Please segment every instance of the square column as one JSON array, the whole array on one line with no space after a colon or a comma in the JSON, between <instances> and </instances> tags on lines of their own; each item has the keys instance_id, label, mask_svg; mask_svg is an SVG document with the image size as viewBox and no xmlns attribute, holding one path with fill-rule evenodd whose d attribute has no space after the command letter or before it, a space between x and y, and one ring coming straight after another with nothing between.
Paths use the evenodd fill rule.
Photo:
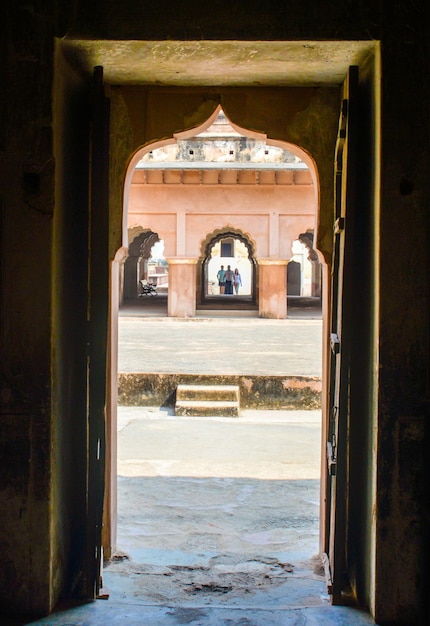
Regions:
<instances>
[{"instance_id":1,"label":"square column","mask_svg":"<svg viewBox=\"0 0 430 626\"><path fill-rule=\"evenodd\" d=\"M287 301L286 268L289 261L278 259L259 259L258 264L259 268L258 283L259 316L264 318L281 319L285 319L287 315Z\"/></svg>"},{"instance_id":2,"label":"square column","mask_svg":"<svg viewBox=\"0 0 430 626\"><path fill-rule=\"evenodd\" d=\"M195 317L196 313L196 270L197 258L184 258L174 257L167 260L169 269L168 300L168 316L182 318L191 317Z\"/></svg>"}]
</instances>

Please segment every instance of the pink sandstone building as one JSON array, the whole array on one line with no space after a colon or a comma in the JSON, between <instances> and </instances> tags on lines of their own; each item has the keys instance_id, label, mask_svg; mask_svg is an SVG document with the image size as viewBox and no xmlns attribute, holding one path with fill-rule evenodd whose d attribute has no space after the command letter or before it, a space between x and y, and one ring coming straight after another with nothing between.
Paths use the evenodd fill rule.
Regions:
<instances>
[{"instance_id":1,"label":"pink sandstone building","mask_svg":"<svg viewBox=\"0 0 430 626\"><path fill-rule=\"evenodd\" d=\"M312 173L299 150L285 144L271 145L263 135L232 127L219 106L204 126L187 133L181 133L169 140L148 146L135 156L136 167L131 171L126 210L129 249L123 251L122 298L136 298L140 280L148 278L148 260L155 241L164 241L164 252L168 265L168 315L175 317L194 317L198 303L204 303L213 291L215 272L214 263L234 266L242 264L249 282L243 293L248 293L262 318L285 318L287 311L287 266L293 255L293 242L301 237L311 247L316 211L316 188ZM316 266L314 290L318 291L319 262L312 248L311 255ZM239 250L245 250L247 259L240 258Z\"/></svg>"}]
</instances>

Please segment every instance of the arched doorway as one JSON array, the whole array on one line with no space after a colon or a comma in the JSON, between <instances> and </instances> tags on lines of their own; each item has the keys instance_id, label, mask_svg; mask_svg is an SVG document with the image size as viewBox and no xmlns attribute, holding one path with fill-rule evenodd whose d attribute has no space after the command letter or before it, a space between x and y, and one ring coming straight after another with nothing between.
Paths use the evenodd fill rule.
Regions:
<instances>
[{"instance_id":1,"label":"arched doorway","mask_svg":"<svg viewBox=\"0 0 430 626\"><path fill-rule=\"evenodd\" d=\"M150 230L134 235L133 230L128 237L133 237L128 248L128 255L124 262L124 285L123 289L124 299L134 299L140 294L140 281L148 279L148 261L151 256L151 251L155 243L160 241L158 234Z\"/></svg>"},{"instance_id":2,"label":"arched doorway","mask_svg":"<svg viewBox=\"0 0 430 626\"><path fill-rule=\"evenodd\" d=\"M224 214L220 227L211 230L199 239L198 255L192 256L193 246L187 242L185 229L176 233L176 240L170 235L167 257L172 269L192 267L196 273L195 282L182 280L181 285L194 284L193 302L207 300L208 268L212 250L214 246L225 240L237 240L245 247L252 270L250 301L255 306L262 290L264 298L272 300L277 297L286 305L286 270L288 259L291 254L291 242L300 230L296 224L290 229L291 236L279 237L278 229L279 225L285 225L286 219L271 207L260 204L259 214L262 210L261 205L267 212L265 218L257 223L260 227L262 223L264 228L256 229L257 236L253 236L245 227L227 226L222 227L223 223L235 223L230 210L227 218ZM307 162L308 173L302 171L296 176L289 172L287 177L278 176L278 182L287 181L290 175L294 188L303 183L307 184L317 179L316 170L311 159L301 151ZM149 175L145 174L140 177L139 184L145 184L142 179L157 181L150 184L164 185L168 179L174 180L173 172L163 173L153 168L148 168ZM269 167L264 169L263 175L258 177L258 182L263 185L269 185L276 177ZM313 221L317 211L317 191L314 184L307 189L312 198ZM176 225L186 226L188 215L177 214ZM187 177L179 174L179 181L174 182L176 195ZM157 231L159 237L163 238L169 232L165 225L161 224ZM193 189L198 189L201 194L201 184L197 188L196 180L202 180L201 174L194 178ZM206 211L204 218L204 226L214 217ZM210 124L215 114L201 127L195 129L194 133ZM145 149L146 153L154 152L150 143ZM130 199L130 191L126 188L124 196ZM257 256L257 247L260 246L261 258ZM155 224L158 218L153 214L151 218ZM283 292L280 293L279 285L282 285ZM276 145L285 145L279 140ZM139 162L137 158L129 164ZM156 234L150 228L149 232ZM248 220L245 215L244 223Z\"/></svg>"},{"instance_id":3,"label":"arched doorway","mask_svg":"<svg viewBox=\"0 0 430 626\"><path fill-rule=\"evenodd\" d=\"M321 303L322 289L322 270L320 261L317 253L313 246L313 232L310 230L305 233L301 233L293 243L292 248L292 255L287 268L287 291L288 297L300 297L311 298Z\"/></svg>"},{"instance_id":4,"label":"arched doorway","mask_svg":"<svg viewBox=\"0 0 430 626\"><path fill-rule=\"evenodd\" d=\"M240 293L242 301L255 307L257 300L257 272L258 268L255 256L255 245L246 234L232 229L228 229L222 232L214 233L207 236L202 245L202 254L199 261L200 267L200 278L201 282L199 291L201 304L208 304L219 298L220 294L217 279L217 272L221 264L226 267L230 264L233 270L238 269L241 277L241 288ZM236 301L223 298L223 305L232 307ZM213 253L216 248L216 254Z\"/></svg>"},{"instance_id":5,"label":"arched doorway","mask_svg":"<svg viewBox=\"0 0 430 626\"><path fill-rule=\"evenodd\" d=\"M211 296L209 285L216 287L215 277L210 274L212 257L217 245L230 251L224 253L226 267L235 263L234 241L245 248L249 266L249 291L241 290L251 306L258 306L260 317L285 319L287 310L287 264L291 257L291 246L298 232L315 230L317 183L314 165L308 154L296 145L270 139L264 134L242 128L232 123L219 104L205 122L192 130L176 133L171 139L146 145L134 155L129 164L124 195L124 221L128 228L155 229L166 244L166 256L169 267L168 315L175 317L194 317L197 304L205 305ZM214 242L207 249L209 231ZM224 299L224 305L229 307L233 304ZM222 249L217 256L222 257Z\"/></svg>"},{"instance_id":6,"label":"arched doorway","mask_svg":"<svg viewBox=\"0 0 430 626\"><path fill-rule=\"evenodd\" d=\"M298 240L304 244L308 251L308 260L310 261L312 269L310 296L321 299L322 295L322 270L320 260L317 252L314 248L314 234L312 231L308 231L299 235Z\"/></svg>"}]
</instances>

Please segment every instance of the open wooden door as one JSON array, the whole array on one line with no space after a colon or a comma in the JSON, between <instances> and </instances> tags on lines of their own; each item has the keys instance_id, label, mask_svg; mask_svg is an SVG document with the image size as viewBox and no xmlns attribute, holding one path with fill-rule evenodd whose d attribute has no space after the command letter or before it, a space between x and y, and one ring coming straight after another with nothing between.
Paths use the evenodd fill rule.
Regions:
<instances>
[{"instance_id":1,"label":"open wooden door","mask_svg":"<svg viewBox=\"0 0 430 626\"><path fill-rule=\"evenodd\" d=\"M87 432L88 441L87 472L87 540L86 569L87 597L92 598L97 597L101 584L101 540L104 490L105 452L105 411L106 399L108 328L109 260L108 162L109 148L109 100L105 97L103 81L103 67L94 68L92 92L90 147L89 243L88 258L89 272L87 317L88 321L88 382L87 413L88 417Z\"/></svg>"},{"instance_id":2,"label":"open wooden door","mask_svg":"<svg viewBox=\"0 0 430 626\"><path fill-rule=\"evenodd\" d=\"M347 535L349 436L349 385L351 338L353 332L351 311L353 283L352 276L353 238L356 207L356 164L358 67L351 67L344 85L335 158L335 211L333 256L331 286L329 391L329 417L327 451L327 475L325 553L325 566L329 592L335 605L340 603L342 593L348 587L347 564Z\"/></svg>"}]
</instances>

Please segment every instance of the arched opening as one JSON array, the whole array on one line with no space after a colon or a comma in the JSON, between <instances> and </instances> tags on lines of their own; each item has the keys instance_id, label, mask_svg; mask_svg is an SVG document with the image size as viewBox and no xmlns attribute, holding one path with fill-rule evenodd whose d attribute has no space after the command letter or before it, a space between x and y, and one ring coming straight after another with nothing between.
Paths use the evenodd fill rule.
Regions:
<instances>
[{"instance_id":1,"label":"arched opening","mask_svg":"<svg viewBox=\"0 0 430 626\"><path fill-rule=\"evenodd\" d=\"M137 298L142 292L141 281L148 281L149 275L149 261L151 257L153 246L160 241L158 234L151 230L147 230L136 234L132 231L129 233L130 241L128 248L128 255L124 262L123 287L123 294L124 300L132 300Z\"/></svg>"},{"instance_id":2,"label":"arched opening","mask_svg":"<svg viewBox=\"0 0 430 626\"><path fill-rule=\"evenodd\" d=\"M308 259L311 266L311 273L309 295L312 297L322 299L322 268L318 254L314 247L314 234L311 230L305 233L300 234L298 239L306 248L308 252Z\"/></svg>"},{"instance_id":3,"label":"arched opening","mask_svg":"<svg viewBox=\"0 0 430 626\"><path fill-rule=\"evenodd\" d=\"M222 287L218 278L218 273L221 266L226 268L230 265L233 272L238 271L240 278L237 289L231 295L240 296L242 303L248 303L252 306L256 306L257 282L257 272L258 268L254 253L255 246L245 234L230 229L223 232L208 235L202 245L202 254L199 260L201 267L200 303L204 305L220 301L219 296L225 295ZM222 299L223 306L237 305L237 301L226 301Z\"/></svg>"},{"instance_id":4,"label":"arched opening","mask_svg":"<svg viewBox=\"0 0 430 626\"><path fill-rule=\"evenodd\" d=\"M166 298L168 291L168 265L164 255L164 240L158 240L151 249L151 255L148 261L148 265L146 275L144 279L156 290L156 295L162 295Z\"/></svg>"},{"instance_id":5,"label":"arched opening","mask_svg":"<svg viewBox=\"0 0 430 626\"><path fill-rule=\"evenodd\" d=\"M298 232L313 232L315 228L316 177L312 159L300 147L278 140L268 139L265 134L245 129L232 122L219 104L206 121L196 128L174 134L172 139L150 144L138 150L129 163L124 192L124 212L128 230L155 229L165 244L169 275L168 316L193 317L198 307L206 306L217 294L217 271L213 273L214 256L226 260L219 265L232 266L242 257L233 249L236 241L239 249L242 243L248 251L244 277L247 284L240 297L252 307L257 306L261 317L284 319L287 313L287 265L291 258L291 245ZM225 299L217 304L229 308L239 305L239 298ZM214 239L208 249L208 237Z\"/></svg>"},{"instance_id":6,"label":"arched opening","mask_svg":"<svg viewBox=\"0 0 430 626\"><path fill-rule=\"evenodd\" d=\"M293 241L292 248L292 256L287 267L287 288L288 310L291 313L298 306L306 306L316 311L321 311L322 307L322 291L323 269L316 252L313 247L313 232L310 230L305 233L300 234L297 239Z\"/></svg>"}]
</instances>

